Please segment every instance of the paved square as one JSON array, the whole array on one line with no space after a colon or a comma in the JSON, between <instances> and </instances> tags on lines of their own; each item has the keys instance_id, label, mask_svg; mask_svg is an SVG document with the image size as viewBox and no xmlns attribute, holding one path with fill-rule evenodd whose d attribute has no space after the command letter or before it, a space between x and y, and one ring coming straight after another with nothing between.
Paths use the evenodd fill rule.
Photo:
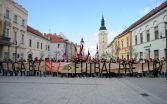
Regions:
<instances>
[{"instance_id":1,"label":"paved square","mask_svg":"<svg viewBox=\"0 0 167 104\"><path fill-rule=\"evenodd\" d=\"M0 77L0 104L167 104L167 83L164 78L108 78L68 78L46 77Z\"/></svg>"}]
</instances>

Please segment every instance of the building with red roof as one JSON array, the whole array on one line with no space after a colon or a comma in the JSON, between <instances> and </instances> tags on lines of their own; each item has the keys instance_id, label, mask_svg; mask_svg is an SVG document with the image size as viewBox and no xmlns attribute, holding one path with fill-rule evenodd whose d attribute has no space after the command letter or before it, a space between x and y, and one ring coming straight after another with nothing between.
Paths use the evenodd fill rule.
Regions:
<instances>
[{"instance_id":1,"label":"building with red roof","mask_svg":"<svg viewBox=\"0 0 167 104\"><path fill-rule=\"evenodd\" d=\"M160 38L162 37L166 37L167 35L167 1L163 2L163 3L156 7L148 13L138 20L131 25L125 30L117 36L114 39L111 43L110 45L112 49L112 54L114 54L113 51L116 48L113 46L119 46L115 44L117 44L117 40L124 35L128 34L126 33L131 33L131 37L132 37L129 43L132 43L130 47L132 47L131 53L133 58L138 59L136 60L143 59L154 59L158 58L160 59L164 57L167 57L166 55L167 55L166 43L165 39Z\"/></svg>"},{"instance_id":2,"label":"building with red roof","mask_svg":"<svg viewBox=\"0 0 167 104\"><path fill-rule=\"evenodd\" d=\"M49 34L44 34L45 37L51 41L51 51L52 49L50 56L56 60L73 60L73 59L75 55L75 45L66 38L63 33L58 34L54 34L48 33Z\"/></svg>"},{"instance_id":3,"label":"building with red roof","mask_svg":"<svg viewBox=\"0 0 167 104\"><path fill-rule=\"evenodd\" d=\"M32 28L31 26L27 26L27 30L26 41L26 48L25 46L26 52L26 57L24 58L28 59L32 59L36 58L40 59L38 58L44 59L50 57L51 46L51 42L48 38L43 35L43 33L42 33L36 29Z\"/></svg>"},{"instance_id":4,"label":"building with red roof","mask_svg":"<svg viewBox=\"0 0 167 104\"><path fill-rule=\"evenodd\" d=\"M165 39L161 39L161 35L163 37L167 36L167 1L166 1L160 5L152 10L147 14L130 26L129 30L132 32L132 46L135 54L133 54L133 57L137 59L158 59L156 58L163 59L161 58L166 57L165 55L167 54L166 43Z\"/></svg>"}]
</instances>

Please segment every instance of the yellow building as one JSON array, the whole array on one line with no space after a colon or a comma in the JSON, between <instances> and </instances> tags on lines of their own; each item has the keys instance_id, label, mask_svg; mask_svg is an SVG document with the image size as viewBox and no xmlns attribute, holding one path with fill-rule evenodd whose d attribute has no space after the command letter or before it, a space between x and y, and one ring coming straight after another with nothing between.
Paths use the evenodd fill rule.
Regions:
<instances>
[{"instance_id":1,"label":"yellow building","mask_svg":"<svg viewBox=\"0 0 167 104\"><path fill-rule=\"evenodd\" d=\"M117 58L118 56L118 37L115 37L113 41L111 43L112 52L112 56L113 58Z\"/></svg>"},{"instance_id":2,"label":"yellow building","mask_svg":"<svg viewBox=\"0 0 167 104\"><path fill-rule=\"evenodd\" d=\"M132 54L131 50L132 52L132 36L130 31L128 30L126 30L120 34L116 37L114 39L111 43L112 53L113 58L118 59L118 58L121 59L125 58L127 59L132 57L131 52Z\"/></svg>"},{"instance_id":3,"label":"yellow building","mask_svg":"<svg viewBox=\"0 0 167 104\"><path fill-rule=\"evenodd\" d=\"M128 59L131 58L132 54L131 56L132 42L132 35L130 31L126 31L124 32L118 36L118 41L119 51L118 49L119 53L118 51L118 57L122 59L124 58Z\"/></svg>"}]
</instances>

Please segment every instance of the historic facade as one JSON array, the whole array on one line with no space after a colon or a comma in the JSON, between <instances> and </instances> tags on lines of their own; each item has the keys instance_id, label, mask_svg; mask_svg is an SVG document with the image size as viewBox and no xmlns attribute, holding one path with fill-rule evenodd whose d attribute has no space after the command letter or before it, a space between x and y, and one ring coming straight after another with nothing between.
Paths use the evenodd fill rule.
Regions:
<instances>
[{"instance_id":1,"label":"historic facade","mask_svg":"<svg viewBox=\"0 0 167 104\"><path fill-rule=\"evenodd\" d=\"M99 53L99 58L102 59L103 58L107 58L106 54L106 50L108 42L108 34L107 30L105 26L105 21L103 16L102 15L101 23L101 27L100 27L98 35L99 39L99 51L98 55Z\"/></svg>"},{"instance_id":2,"label":"historic facade","mask_svg":"<svg viewBox=\"0 0 167 104\"><path fill-rule=\"evenodd\" d=\"M50 57L51 43L49 39L45 37L44 36L42 33L35 29L29 26L27 26L27 33L25 39L26 37L25 43L26 47L25 45L25 54L24 52L25 56L24 59L35 59L33 58L44 59Z\"/></svg>"},{"instance_id":3,"label":"historic facade","mask_svg":"<svg viewBox=\"0 0 167 104\"><path fill-rule=\"evenodd\" d=\"M123 58L130 59L132 57L131 52L132 47L132 43L131 40L132 40L131 36L132 36L130 31L128 30L125 31L118 36L118 49L119 53L118 51L118 57L121 59L125 59Z\"/></svg>"},{"instance_id":4,"label":"historic facade","mask_svg":"<svg viewBox=\"0 0 167 104\"><path fill-rule=\"evenodd\" d=\"M151 11L147 14L131 25L124 31L116 37L114 39L111 43L112 50L112 54L113 58L117 59L118 58L134 58L138 60L141 59L148 59L153 58L151 59L158 58L160 59L167 56L166 55L165 53L167 49L166 48L166 39L160 37L167 37L167 1L166 1Z\"/></svg>"},{"instance_id":5,"label":"historic facade","mask_svg":"<svg viewBox=\"0 0 167 104\"><path fill-rule=\"evenodd\" d=\"M60 35L54 34L52 34L48 33L50 34L45 34L45 38L46 36L51 42L51 47L50 58L52 58L56 60L64 60L66 61L73 60L75 56L75 45L66 38L63 33L58 34Z\"/></svg>"},{"instance_id":6,"label":"historic facade","mask_svg":"<svg viewBox=\"0 0 167 104\"><path fill-rule=\"evenodd\" d=\"M15 2L12 0L0 0L0 31L1 29L0 36L0 58L4 59L5 58L10 58L14 60L23 58L25 54L25 36L27 32L27 20L28 14L27 10L20 5Z\"/></svg>"},{"instance_id":7,"label":"historic facade","mask_svg":"<svg viewBox=\"0 0 167 104\"><path fill-rule=\"evenodd\" d=\"M112 53L112 58L117 59L119 56L119 46L118 41L118 37L119 36L115 37L111 43Z\"/></svg>"},{"instance_id":8,"label":"historic facade","mask_svg":"<svg viewBox=\"0 0 167 104\"><path fill-rule=\"evenodd\" d=\"M153 58L151 59L157 58L161 59L161 58L165 57L166 45L166 39L161 39L161 37L163 37L167 36L167 1L166 1L163 3L158 7L157 7L150 12L135 23L135 26L131 29L132 33L132 42L133 50L132 48L133 57L137 59L146 59Z\"/></svg>"}]
</instances>

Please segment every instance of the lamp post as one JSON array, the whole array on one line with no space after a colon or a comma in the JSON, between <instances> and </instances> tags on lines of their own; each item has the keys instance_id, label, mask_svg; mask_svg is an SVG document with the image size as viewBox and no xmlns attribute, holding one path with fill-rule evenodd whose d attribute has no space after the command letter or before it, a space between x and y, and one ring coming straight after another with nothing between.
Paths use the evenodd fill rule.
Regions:
<instances>
[{"instance_id":1,"label":"lamp post","mask_svg":"<svg viewBox=\"0 0 167 104\"><path fill-rule=\"evenodd\" d=\"M17 39L15 42L15 61L17 61Z\"/></svg>"},{"instance_id":2,"label":"lamp post","mask_svg":"<svg viewBox=\"0 0 167 104\"><path fill-rule=\"evenodd\" d=\"M56 54L55 59L56 57L56 62L57 60L57 51L53 52Z\"/></svg>"},{"instance_id":3,"label":"lamp post","mask_svg":"<svg viewBox=\"0 0 167 104\"><path fill-rule=\"evenodd\" d=\"M166 65L166 75L165 73L166 79L166 83L167 81L167 28L165 31L165 36L163 38L162 33L160 37L161 39L165 38L166 40L166 44L165 53L166 59L165 57Z\"/></svg>"}]
</instances>

